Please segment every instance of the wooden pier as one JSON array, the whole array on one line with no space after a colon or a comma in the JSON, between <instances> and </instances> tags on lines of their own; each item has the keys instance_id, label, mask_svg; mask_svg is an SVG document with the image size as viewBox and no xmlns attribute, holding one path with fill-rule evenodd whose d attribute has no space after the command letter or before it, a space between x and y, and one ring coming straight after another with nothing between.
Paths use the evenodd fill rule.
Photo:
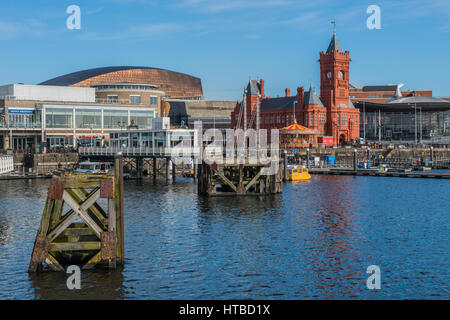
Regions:
<instances>
[{"instance_id":1,"label":"wooden pier","mask_svg":"<svg viewBox=\"0 0 450 320\"><path fill-rule=\"evenodd\" d=\"M216 163L208 164L204 162L198 165L197 173L198 175L198 194L209 196L242 196L255 195L260 196L270 194L282 193L282 184L283 178L279 162L277 172L272 174L266 174L266 170L269 165L259 163L253 164L248 163L238 164L240 163L219 165Z\"/></svg>"},{"instance_id":2,"label":"wooden pier","mask_svg":"<svg viewBox=\"0 0 450 320\"><path fill-rule=\"evenodd\" d=\"M366 176L383 177L391 177L414 178L442 179L450 179L450 174L443 173L421 172L387 172L371 170L362 170L360 169L356 170L352 169L336 168L310 168L309 171L312 174L340 175Z\"/></svg>"},{"instance_id":3,"label":"wooden pier","mask_svg":"<svg viewBox=\"0 0 450 320\"><path fill-rule=\"evenodd\" d=\"M115 158L114 174L66 174L59 176L54 176L51 181L46 202L41 221L34 245L28 271L35 272L43 267L44 262L52 271L64 271L63 265L79 265L84 269L89 269L101 265L114 270L118 264L123 264L124 258L124 235L123 164L122 156L118 154ZM103 206L98 202L101 198L107 204ZM69 211L63 212L66 206Z\"/></svg>"}]
</instances>

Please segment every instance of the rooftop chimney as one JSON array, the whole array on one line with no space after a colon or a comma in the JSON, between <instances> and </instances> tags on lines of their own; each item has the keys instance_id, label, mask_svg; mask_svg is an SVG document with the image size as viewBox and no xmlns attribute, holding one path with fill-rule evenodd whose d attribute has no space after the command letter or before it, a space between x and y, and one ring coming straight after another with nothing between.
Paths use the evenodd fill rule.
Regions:
<instances>
[{"instance_id":1,"label":"rooftop chimney","mask_svg":"<svg viewBox=\"0 0 450 320\"><path fill-rule=\"evenodd\" d=\"M264 79L261 79L260 82L260 91L262 99L266 98L265 97L264 86Z\"/></svg>"},{"instance_id":2,"label":"rooftop chimney","mask_svg":"<svg viewBox=\"0 0 450 320\"><path fill-rule=\"evenodd\" d=\"M286 88L285 91L285 96L288 97L290 96L290 88Z\"/></svg>"},{"instance_id":3,"label":"rooftop chimney","mask_svg":"<svg viewBox=\"0 0 450 320\"><path fill-rule=\"evenodd\" d=\"M304 102L304 87L300 86L301 87L297 87L297 108L299 108L299 109L303 108Z\"/></svg>"}]
</instances>

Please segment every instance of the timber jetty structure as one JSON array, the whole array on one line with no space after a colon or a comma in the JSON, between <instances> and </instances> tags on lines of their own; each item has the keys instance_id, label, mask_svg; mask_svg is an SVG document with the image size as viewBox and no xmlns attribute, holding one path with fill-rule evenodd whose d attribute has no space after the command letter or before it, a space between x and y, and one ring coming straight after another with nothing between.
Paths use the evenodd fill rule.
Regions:
<instances>
[{"instance_id":1,"label":"timber jetty structure","mask_svg":"<svg viewBox=\"0 0 450 320\"><path fill-rule=\"evenodd\" d=\"M103 174L77 174L67 173L60 176L54 176L51 181L46 202L38 232L36 237L28 270L31 273L41 270L45 263L52 271L64 271L64 265L78 265L85 269L90 269L98 265L113 269L124 262L124 211L122 158L119 154L115 159L115 169L113 175ZM102 206L100 199L106 204ZM64 212L65 206L69 210Z\"/></svg>"}]
</instances>

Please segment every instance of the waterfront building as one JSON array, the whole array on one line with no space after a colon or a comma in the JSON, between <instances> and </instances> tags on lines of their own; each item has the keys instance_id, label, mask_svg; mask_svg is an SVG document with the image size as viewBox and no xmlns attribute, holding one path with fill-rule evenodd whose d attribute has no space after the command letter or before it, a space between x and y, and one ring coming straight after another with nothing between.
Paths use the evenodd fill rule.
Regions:
<instances>
[{"instance_id":1,"label":"waterfront building","mask_svg":"<svg viewBox=\"0 0 450 320\"><path fill-rule=\"evenodd\" d=\"M203 95L201 79L187 74L156 68L148 67L126 66L116 66L112 67L103 67L79 71L57 77L40 83L40 85L62 86L83 87L99 87L99 85L124 84L144 86L142 85L149 85L163 92L167 98L180 99L201 99ZM120 90L133 89L130 87L120 88ZM145 101L142 97L142 103L149 103L149 101ZM108 88L102 88L102 90L114 89L110 87ZM123 90L120 94L124 94ZM140 87L139 90L144 90ZM121 95L119 94L118 100Z\"/></svg>"},{"instance_id":2,"label":"waterfront building","mask_svg":"<svg viewBox=\"0 0 450 320\"><path fill-rule=\"evenodd\" d=\"M386 142L413 143L417 143L450 144L450 101L429 96L422 96L417 94L411 93L407 96L403 96L399 87L393 97L385 102L377 102L359 101L354 104L361 112L361 118L360 135L369 141Z\"/></svg>"},{"instance_id":3,"label":"waterfront building","mask_svg":"<svg viewBox=\"0 0 450 320\"><path fill-rule=\"evenodd\" d=\"M351 100L354 104L360 101L383 103L387 101L395 96L397 90L403 86L402 84L398 85L389 84L387 85L372 85L364 86L361 88L356 88L350 84L349 94ZM416 96L432 97L432 90L404 90L400 91L403 96L407 96L411 94L418 95Z\"/></svg>"},{"instance_id":4,"label":"waterfront building","mask_svg":"<svg viewBox=\"0 0 450 320\"><path fill-rule=\"evenodd\" d=\"M305 92L304 87L298 87L296 96L290 96L290 89L286 88L284 97L271 98L265 96L264 87L264 78L259 81L250 80L244 93L244 98L242 102L238 102L231 116L233 128L241 128L245 126L249 128L256 127L259 120L259 128L272 129L279 129L297 122L303 126L318 132L319 137L331 137L334 145L342 144L353 140L359 137L359 110L355 108L349 97L349 65L351 61L349 51L344 52L334 32L326 52L320 52L320 97L311 83L309 91ZM260 120L255 116L258 109L260 110Z\"/></svg>"},{"instance_id":5,"label":"waterfront building","mask_svg":"<svg viewBox=\"0 0 450 320\"><path fill-rule=\"evenodd\" d=\"M145 104L136 100L122 101L118 99L100 99L101 104L96 96L96 88L12 84L0 87L0 150L6 150L11 149L15 152L33 152L54 151L75 148L80 144L102 145L106 141L110 130L124 128L130 125L134 125L143 128L151 128L153 119L158 115L160 104L160 98L163 92L158 91L159 95L155 104ZM153 94L154 89L145 87L132 90L140 90L149 91L148 95ZM116 92L120 93L121 88L115 88Z\"/></svg>"}]
</instances>

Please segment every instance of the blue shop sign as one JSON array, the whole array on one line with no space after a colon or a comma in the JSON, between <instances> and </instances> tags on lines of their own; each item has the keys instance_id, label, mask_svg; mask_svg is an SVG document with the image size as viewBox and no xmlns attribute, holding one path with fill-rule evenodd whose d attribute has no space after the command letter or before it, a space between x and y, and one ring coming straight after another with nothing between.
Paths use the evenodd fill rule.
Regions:
<instances>
[{"instance_id":1,"label":"blue shop sign","mask_svg":"<svg viewBox=\"0 0 450 320\"><path fill-rule=\"evenodd\" d=\"M34 114L35 110L31 109L9 109L8 112L10 114Z\"/></svg>"}]
</instances>

